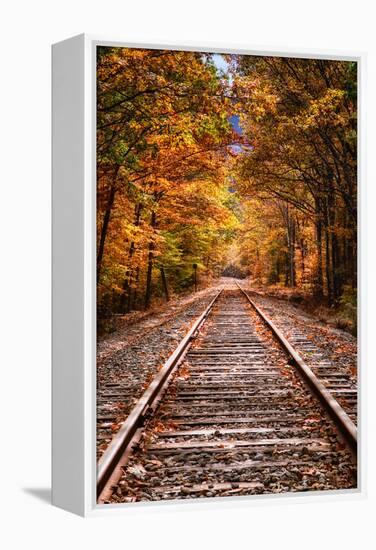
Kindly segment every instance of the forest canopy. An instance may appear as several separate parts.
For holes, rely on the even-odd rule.
[[[356,298],[357,230],[357,69],[356,62],[329,60],[250,56],[191,52],[99,47],[97,53],[97,265],[98,317],[149,307],[155,298],[169,299],[171,295],[194,287],[196,276],[202,281],[222,275],[248,276],[259,285],[276,285],[299,288],[334,307]]]

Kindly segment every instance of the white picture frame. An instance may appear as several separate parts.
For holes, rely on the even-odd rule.
[[[348,53],[331,51],[293,50],[276,51],[258,47],[222,44],[129,44],[124,41],[97,37],[82,34],[54,45],[52,49],[52,169],[53,263],[52,372],[52,500],[54,505],[82,516],[134,511],[142,513],[143,507],[199,508],[228,505],[245,506],[265,504],[272,500],[281,504],[287,501],[308,501],[364,498],[366,491],[365,436],[366,374],[363,354],[365,339],[366,276],[364,267],[366,186],[364,164],[364,135],[365,119],[363,110],[366,57],[364,53]],[[96,79],[96,49],[97,45],[128,47],[268,55],[350,60],[358,63],[359,120],[358,145],[359,249],[358,253],[359,323],[358,347],[359,385],[359,403],[358,488],[350,492],[327,492],[207,499],[175,502],[104,505],[96,505],[96,425],[95,420],[96,398],[96,282],[95,274],[96,226],[96,161],[95,157],[96,125],[95,99]]]

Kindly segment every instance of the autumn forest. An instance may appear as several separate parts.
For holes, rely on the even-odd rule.
[[[314,59],[99,47],[97,54],[97,287],[98,319],[101,330],[112,315],[147,309],[180,293],[190,292],[222,275],[248,277],[255,285],[296,290],[309,299],[333,309],[347,311],[356,308],[357,258],[357,69],[356,62]]]

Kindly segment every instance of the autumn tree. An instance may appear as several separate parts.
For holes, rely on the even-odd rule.
[[[231,141],[233,132],[228,120],[229,100],[224,79],[219,78],[210,55],[190,52],[127,49],[123,48],[102,48],[98,51],[97,122],[97,265],[98,299],[103,309],[126,311],[141,299],[140,289],[143,288],[145,308],[150,305],[154,267],[158,268],[166,297],[168,297],[168,285],[166,273],[176,261],[172,262],[168,250],[174,244],[180,263],[193,260],[204,266],[205,245],[196,251],[188,243],[189,226],[197,228],[200,224],[197,209],[209,221],[212,210],[217,212],[224,208],[217,188],[224,185],[223,167],[226,148]],[[211,247],[227,216],[219,216],[209,229],[200,225],[204,238],[192,229],[191,236]],[[190,213],[193,189],[196,194],[195,213]],[[170,230],[177,215],[185,223],[175,224],[173,236]],[[170,278],[177,282],[178,265]]]
[[[356,288],[356,113],[356,64],[351,62],[248,56],[235,56],[232,61],[235,80],[233,92],[236,99],[241,122],[248,145],[239,156],[236,169],[240,188],[244,197],[277,198],[285,227],[290,260],[287,266],[289,273],[287,278],[290,285],[296,285],[296,251],[300,248],[300,255],[304,256],[306,246],[301,231],[303,221],[310,220],[315,231],[312,237],[316,247],[312,285],[318,297],[325,292],[329,303],[336,303],[347,285]]]

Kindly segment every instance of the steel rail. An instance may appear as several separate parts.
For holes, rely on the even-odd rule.
[[[270,329],[290,357],[305,381],[320,401],[340,430],[352,450],[356,456],[357,450],[357,428],[351,419],[330,392],[317,377],[312,371],[299,354],[288,341],[282,333],[257,305],[253,301],[245,290],[237,283],[236,283],[251,305],[262,320]]]
[[[176,368],[182,361],[198,331],[206,320],[214,304],[221,294],[223,289],[221,289],[212,300],[205,310],[195,322],[144,392],[116,434],[98,462],[97,473],[97,498],[99,499],[119,462],[128,448],[133,444],[136,433],[143,425],[147,416],[153,413],[167,384]]]

